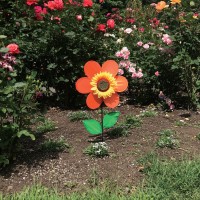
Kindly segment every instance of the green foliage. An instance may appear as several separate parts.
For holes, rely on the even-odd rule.
[[[139,116],[142,117],[153,117],[157,116],[157,112],[154,110],[143,110],[142,113],[141,111]]]
[[[57,140],[53,140],[49,139],[51,140],[46,141],[43,143],[41,145],[40,149],[45,152],[54,152],[63,151],[68,148],[69,148],[69,146],[63,139]]]
[[[107,144],[104,142],[97,142],[99,143],[94,143],[88,146],[84,151],[85,154],[96,157],[102,157],[107,156],[109,155],[108,148]]]
[[[32,120],[37,113],[37,92],[41,89],[41,82],[35,79],[36,75],[34,71],[29,75],[27,74],[24,78],[19,80],[19,68],[20,60],[16,61],[15,56],[7,53],[0,54],[1,59],[0,74],[0,106],[1,104],[0,113],[0,166],[2,162],[3,165],[8,164],[8,160],[12,159],[15,154],[17,154],[17,150],[21,144],[19,143],[23,140],[20,138],[27,137],[35,141],[35,137],[31,131],[30,126],[33,122]],[[2,68],[3,65],[9,66],[9,68]]]
[[[200,133],[198,133],[196,137],[199,141],[200,139]]]
[[[168,199],[179,200],[183,199],[188,200],[192,199],[193,200],[199,199],[200,195],[199,188],[200,190],[200,184],[199,179],[200,173],[199,169],[200,165],[200,160],[197,158],[192,160],[188,159],[184,159],[180,161],[173,161],[165,160],[163,161],[159,160],[155,154],[151,154],[144,157],[142,163],[144,167],[144,172],[147,177],[144,183],[146,186],[141,189],[141,192],[146,194],[148,198],[146,199]]]
[[[168,147],[168,148],[172,148],[172,149],[177,147],[179,146],[179,142],[175,137],[174,139],[175,131],[168,129],[164,129],[166,130],[163,130],[158,133],[160,136],[160,137],[157,141],[156,145],[161,148]]]
[[[183,120],[179,120],[175,121],[175,126],[185,126],[187,123]]]
[[[90,114],[89,116],[88,112],[84,111],[71,111],[68,115],[68,116],[70,120],[70,121],[74,122],[75,121],[79,121],[83,120],[88,119],[90,118]]]
[[[130,128],[135,127],[141,127],[142,121],[139,117],[132,115],[127,115],[124,122],[125,126],[126,126]]]
[[[36,132],[39,133],[46,133],[47,132],[56,130],[56,127],[54,122],[48,119],[44,119],[44,121],[36,128]]]
[[[132,74],[120,65],[125,71],[124,75],[129,79],[129,93],[131,98],[140,103],[148,103],[154,100],[161,89],[165,94],[179,98],[179,94],[187,94],[190,107],[196,108],[199,99],[196,97],[199,92],[199,62],[200,41],[199,43],[200,29],[199,16],[195,17],[195,14],[199,14],[199,9],[200,4],[198,0],[191,1],[183,0],[181,5],[177,5],[175,10],[168,0],[169,7],[158,13],[150,3],[159,1],[143,0],[121,0],[117,1],[111,0],[100,3],[96,0],[91,8],[66,4],[66,0],[64,0],[64,10],[51,10],[47,8],[48,13],[43,15],[41,20],[37,20],[34,11],[34,6],[29,6],[23,1],[8,1],[2,0],[0,7],[1,12],[0,19],[1,34],[0,38],[3,42],[3,47],[0,51],[5,52],[9,49],[4,48],[10,43],[18,43],[21,52],[18,56],[21,61],[18,71],[19,80],[24,78],[26,74],[37,70],[37,79],[42,80],[45,84],[45,88],[50,99],[55,101],[63,106],[82,106],[83,102],[80,95],[77,95],[74,84],[78,77],[83,76],[83,65],[89,60],[95,60],[101,63],[108,59],[114,59],[118,61],[130,61],[138,72],[141,67],[143,74],[143,78],[132,78]],[[99,24],[105,24],[109,18],[115,19],[115,26],[112,30],[106,27],[106,32],[96,30]],[[116,52],[126,46],[131,53],[128,59],[122,60],[115,56]],[[167,45],[162,39],[167,33],[173,42]],[[139,41],[150,46],[147,48],[137,46]],[[132,31],[129,35],[123,31],[130,27]],[[82,20],[77,20],[75,15],[82,15]],[[43,7],[43,1],[39,1],[37,5]],[[155,76],[155,71],[159,71],[159,77]],[[135,19],[132,24],[126,20]],[[60,20],[53,17],[54,16],[59,16]],[[108,12],[109,16],[105,17]],[[52,87],[54,92],[51,92]]]
[[[120,122],[117,126],[107,132],[108,135],[112,137],[115,137],[128,136],[129,132],[130,132],[128,127],[124,125],[121,123]]]

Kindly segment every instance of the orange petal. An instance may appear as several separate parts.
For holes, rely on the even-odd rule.
[[[99,63],[95,61],[89,61],[84,65],[84,69],[85,75],[89,77],[90,78],[94,77],[93,76],[101,71],[101,67]]]
[[[118,76],[116,77],[117,85],[117,86],[115,90],[117,92],[122,92],[126,90],[128,86],[128,82],[126,78],[122,76]]]
[[[119,103],[119,95],[116,93],[115,92],[112,96],[105,99],[104,100],[105,105],[110,108],[115,108]]]
[[[83,77],[79,79],[78,79],[76,83],[76,90],[81,93],[83,94],[87,94],[87,93],[91,92],[91,90],[90,79],[87,77]]]
[[[102,66],[102,71],[105,71],[109,72],[114,76],[116,76],[117,75],[119,66],[118,65],[114,60],[108,60],[104,62]]]
[[[92,95],[94,94],[90,93],[87,98],[86,101],[87,106],[91,109],[95,109],[99,107],[100,107],[101,104],[103,100],[101,99],[103,98],[98,98],[98,96],[96,95]]]

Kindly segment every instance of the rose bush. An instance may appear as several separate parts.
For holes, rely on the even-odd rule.
[[[20,51],[19,58],[22,62],[18,75],[21,79],[25,78],[26,74],[32,71],[37,71],[37,78],[45,82],[47,91],[54,94],[51,98],[57,101],[63,106],[78,105],[81,104],[80,98],[75,91],[75,82],[82,74],[83,64],[90,60],[95,60],[100,63],[109,59],[114,59],[118,61],[121,67],[118,73],[124,73],[129,80],[129,93],[131,98],[136,100],[148,103],[158,97],[159,91],[163,91],[168,96],[177,98],[186,92],[191,106],[197,105],[198,101],[199,84],[198,80],[199,72],[198,65],[199,67],[199,1],[173,0],[169,1],[141,1],[137,0],[125,1],[59,0],[54,0],[50,1],[46,0],[9,1],[3,0],[0,9],[2,13],[0,23],[2,33],[8,36],[9,42],[20,45]],[[116,56],[116,53],[126,47],[130,53],[126,58]]]
[[[37,110],[37,101],[36,103],[37,94],[40,90],[41,84],[35,80],[35,73],[28,74],[24,80],[19,80],[18,73],[18,69],[20,65],[20,61],[14,56],[19,54],[20,50],[18,44],[9,44],[6,49],[5,47],[0,49],[0,113],[0,166],[8,164],[10,160],[17,155],[20,144],[22,147],[23,143],[20,139],[23,136],[29,137],[34,141],[35,137],[31,131],[30,126],[32,123],[33,115],[35,115]],[[2,35],[0,37],[2,40],[6,38],[6,36]]]

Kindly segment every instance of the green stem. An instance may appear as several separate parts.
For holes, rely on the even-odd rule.
[[[103,125],[103,106],[101,104],[101,120],[102,132],[101,137],[102,135],[102,143],[104,141],[103,132],[104,134]]]

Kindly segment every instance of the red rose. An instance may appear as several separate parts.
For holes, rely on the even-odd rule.
[[[20,53],[19,48],[19,46],[17,44],[13,43],[8,45],[5,47],[9,49],[9,53],[13,54],[17,54]]]
[[[93,4],[92,0],[83,0],[83,7],[92,7],[93,5]]]
[[[107,27],[111,29],[114,29],[115,25],[115,21],[113,19],[109,19],[108,21],[107,19]]]
[[[128,18],[127,20],[126,18],[126,22],[133,24],[135,21],[136,20],[132,18]]]
[[[37,4],[38,2],[38,0],[27,0],[26,4],[30,6],[33,4]]]
[[[98,24],[97,29],[97,31],[106,32],[106,25],[104,24]]]

